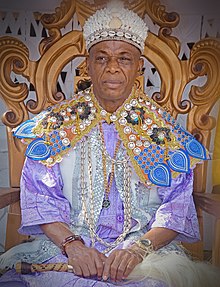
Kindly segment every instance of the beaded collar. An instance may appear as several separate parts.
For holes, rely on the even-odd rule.
[[[105,121],[108,123],[113,123],[121,139],[136,173],[142,182],[149,185],[154,184],[160,186],[170,186],[172,178],[183,172],[188,173],[193,166],[198,162],[202,160],[208,159],[208,153],[204,146],[200,143],[189,133],[183,129],[169,113],[165,111],[151,99],[140,90],[133,90],[129,97],[117,111],[111,114],[101,108],[91,89],[88,89],[83,92],[76,94],[73,99],[68,100],[47,109],[34,118],[23,123],[14,130],[14,135],[28,144],[26,155],[31,159],[40,161],[44,164],[49,167],[62,161],[63,157],[85,136],[89,134],[100,122]]]

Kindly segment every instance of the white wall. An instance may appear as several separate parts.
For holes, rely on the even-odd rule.
[[[53,11],[55,7],[59,5],[59,0],[44,1],[14,0],[0,0],[0,35],[14,36],[22,40],[30,48],[30,59],[35,60],[39,58],[38,44],[42,38],[43,26],[37,24],[33,16],[33,11]],[[175,11],[179,13],[181,17],[180,25],[173,30],[173,34],[177,36],[182,42],[182,48],[179,56],[181,58],[185,55],[188,59],[190,51],[189,47],[187,43],[192,43],[196,42],[207,35],[215,37],[219,31],[219,16],[218,1],[211,0],[206,2],[206,5],[201,5],[201,1],[194,1],[162,0],[161,2],[168,6],[167,11]],[[0,186],[9,186],[8,171],[8,158],[5,128],[0,120]],[[59,84],[68,98],[72,93],[73,89],[73,77],[75,72],[74,68],[79,64],[79,60],[69,64],[62,71],[67,74],[64,82],[59,77]],[[153,73],[152,66],[148,63],[145,73],[145,77],[153,84],[146,87],[146,91],[150,94],[160,89],[160,81],[158,73]],[[0,253],[3,249],[5,233],[6,210],[0,210]],[[65,33],[73,28],[80,29],[76,17],[62,31]],[[211,234],[209,220],[206,227],[210,229],[205,234],[205,238],[207,249],[210,245],[211,239],[209,235]],[[152,24],[148,18],[149,17],[145,17],[151,31],[157,33],[158,27]],[[30,35],[30,27],[32,23],[36,34],[36,37]],[[2,101],[0,101],[0,115],[6,110]],[[199,79],[196,83],[202,84],[205,79]],[[190,86],[186,89],[184,97],[186,97]],[[11,33],[5,33],[9,26]],[[29,96],[34,97],[34,92],[31,92]],[[14,12],[18,12],[15,20]],[[184,122],[184,116],[179,119]],[[18,80],[22,77],[16,76]],[[211,182],[207,184],[211,187]],[[12,75],[13,80],[16,77]],[[21,32],[19,36],[18,30]]]

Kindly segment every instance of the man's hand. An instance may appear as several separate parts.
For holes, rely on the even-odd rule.
[[[80,242],[81,241],[74,241],[72,242],[66,246],[65,250],[68,256],[68,264],[72,265],[74,273],[78,276],[89,277],[97,276],[97,277],[101,279],[103,272],[104,267],[104,263],[106,259],[105,255],[104,255],[98,251],[96,249],[87,247]]]
[[[128,277],[128,276],[132,271],[135,267],[135,266],[143,261],[142,256],[138,254],[139,253],[134,250],[130,249],[124,249],[120,250],[114,250],[105,261],[104,267],[103,276],[102,275],[103,280],[107,280],[109,278],[113,281],[120,281]]]

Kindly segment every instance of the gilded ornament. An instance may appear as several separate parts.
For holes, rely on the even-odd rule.
[[[126,103],[124,107],[126,111],[130,111],[132,107],[129,103]]]
[[[118,118],[117,117],[115,114],[113,114],[110,116],[110,120],[114,122],[117,121]]]
[[[67,134],[66,131],[60,131],[59,134],[62,138],[65,138]]]
[[[127,117],[128,115],[129,114],[125,111],[121,112],[121,114],[122,117]]]
[[[132,134],[132,135],[129,136],[129,140],[131,141],[135,141],[136,140],[136,136]]]
[[[104,117],[107,115],[107,112],[104,110],[101,110],[100,114],[103,118]]]
[[[129,150],[130,149],[134,149],[135,147],[135,143],[133,142],[129,142],[128,145]]]
[[[71,119],[70,118],[69,116],[64,116],[64,121],[67,122]]]
[[[151,125],[153,121],[151,120],[153,119],[147,118],[145,121],[145,122],[147,125]]]
[[[139,141],[136,141],[136,146],[138,147],[142,147],[143,144],[141,140],[137,140]]]
[[[133,151],[135,155],[139,155],[141,153],[141,149],[137,147],[137,149],[136,147]]]
[[[137,106],[138,102],[136,99],[134,99],[131,101],[131,105],[134,107]]]
[[[148,129],[147,131],[147,135],[149,135],[149,136],[153,134],[153,130],[152,129]]]
[[[127,120],[125,118],[121,118],[119,121],[120,124],[122,125],[126,125],[127,124]]]
[[[84,97],[86,101],[90,101],[91,100],[91,96],[89,95],[85,95]]]
[[[128,126],[127,125],[124,129],[124,133],[126,134],[130,134],[131,132],[131,128]]]
[[[64,138],[62,141],[62,143],[64,146],[68,146],[70,144],[70,140],[68,138]]]
[[[74,122],[75,121],[77,117],[74,113],[72,116],[71,114],[71,118]]]
[[[144,147],[148,148],[151,144],[149,141],[145,141],[143,145],[144,145]]]

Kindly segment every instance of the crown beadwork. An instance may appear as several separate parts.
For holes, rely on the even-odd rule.
[[[86,41],[86,47],[88,51],[93,45],[102,41],[111,40],[119,40],[127,42],[135,46],[143,53],[146,38],[148,32],[148,28],[146,24],[137,14],[130,10],[126,8],[124,8],[122,2],[111,1],[106,8],[99,10],[94,14],[88,18],[84,25],[83,30],[84,37]]]

